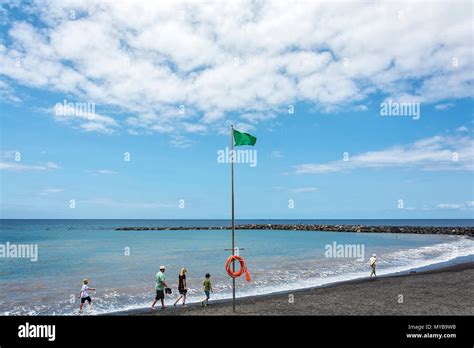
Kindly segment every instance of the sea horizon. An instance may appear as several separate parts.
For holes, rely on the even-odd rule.
[[[409,224],[405,226],[438,227],[474,227],[474,219],[463,218],[459,219],[454,218],[446,219],[383,219],[379,218],[367,219],[352,219],[348,218],[334,219],[307,219],[263,218],[254,219],[250,218],[240,218],[235,220],[235,225],[244,224],[254,224],[274,222],[281,224],[304,224],[325,225],[344,224],[348,225],[399,226],[404,226],[405,222]],[[204,226],[228,226],[221,223],[232,223],[232,219],[228,218],[142,218],[62,218],[0,218],[0,225],[2,221],[115,221],[124,222],[128,221],[133,222],[141,221],[146,222],[146,226],[135,225],[133,226],[127,226],[121,225],[115,227],[150,227],[149,222],[156,222],[160,223],[156,227],[168,226],[161,224],[167,222],[186,222],[182,227],[193,226],[188,222],[196,222],[200,223],[195,227]],[[206,225],[202,222],[218,222],[218,224],[212,224]],[[429,222],[436,222],[437,224],[433,225]],[[172,227],[177,227],[182,226],[177,224]]]
[[[236,218],[235,221],[265,221],[269,220],[284,221],[438,221],[447,220],[445,221],[463,220],[467,221],[474,220],[474,218],[402,218],[331,218],[328,219],[324,218],[251,218]],[[0,220],[168,220],[166,221],[177,220],[226,220],[231,221],[231,218],[0,218]]]

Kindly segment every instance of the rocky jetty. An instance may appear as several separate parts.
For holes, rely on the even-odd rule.
[[[402,233],[425,234],[463,235],[474,236],[474,227],[447,227],[425,226],[381,226],[359,225],[325,225],[303,224],[241,224],[234,227],[238,230],[282,230],[305,231],[315,231],[326,232],[324,231],[375,233]],[[169,230],[226,230],[232,228],[229,226],[198,226],[194,227],[118,227],[114,229],[120,231]]]

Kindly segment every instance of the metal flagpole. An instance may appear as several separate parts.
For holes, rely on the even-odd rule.
[[[232,180],[232,255],[234,255],[235,251],[235,231],[234,208],[234,162],[235,158],[234,154],[234,150],[233,125],[231,125],[231,166],[232,176],[231,174]],[[233,282],[232,286],[233,300],[233,312],[235,313],[236,310],[235,305],[235,299],[236,295],[235,290],[235,278],[232,278],[232,282]],[[232,267],[234,274],[235,272],[235,261],[233,261],[232,263]]]

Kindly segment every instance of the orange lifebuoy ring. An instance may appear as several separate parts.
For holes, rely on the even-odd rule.
[[[239,277],[245,272],[247,282],[251,282],[251,277],[246,266],[245,267],[245,262],[241,256],[233,255],[232,255],[227,259],[226,266],[226,270],[229,275],[233,278],[235,278]],[[234,273],[231,268],[231,263],[236,261],[235,260],[239,261],[240,265],[240,269]]]

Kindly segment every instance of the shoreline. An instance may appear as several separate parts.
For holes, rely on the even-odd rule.
[[[157,309],[153,311],[149,308],[142,308],[99,314],[103,316],[149,316],[162,315],[166,316],[191,315],[350,315],[474,315],[474,307],[471,300],[474,294],[474,261],[466,261],[459,263],[436,267],[436,264],[406,271],[382,275],[375,278],[367,277],[335,282],[312,287],[281,291],[264,294],[246,296],[237,298],[237,312],[232,314],[232,299],[211,300],[209,306],[202,308],[199,303],[191,303],[185,307],[168,304],[164,312],[157,304]],[[417,302],[411,303],[409,307],[402,305],[411,301],[399,303],[401,295],[410,299],[418,298]],[[294,297],[294,303],[289,303],[290,296]],[[392,293],[392,299],[387,293]]]
[[[464,235],[474,237],[474,227],[459,226],[455,227],[425,226],[411,226],[373,225],[345,225],[341,224],[331,225],[309,224],[269,224],[240,224],[235,226],[235,230],[275,230],[298,231],[338,232],[353,233],[399,233],[447,235]],[[231,226],[205,226],[153,227],[128,227],[116,227],[115,231],[166,231],[209,230],[231,230]]]

